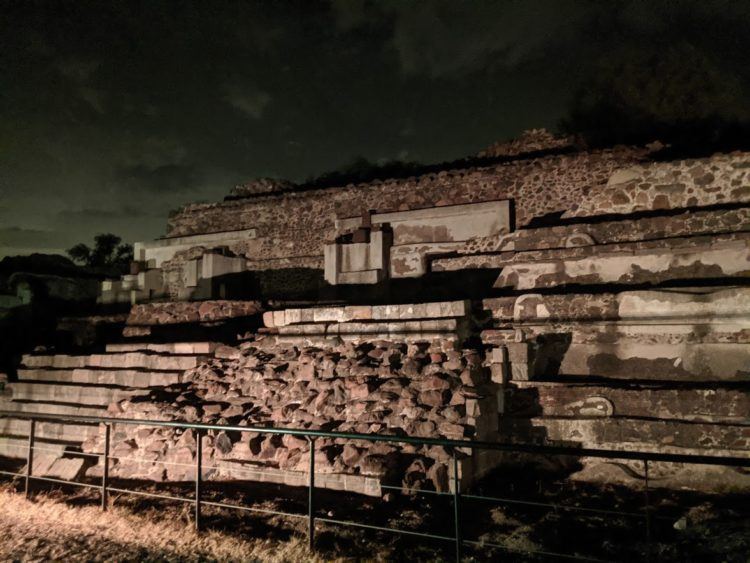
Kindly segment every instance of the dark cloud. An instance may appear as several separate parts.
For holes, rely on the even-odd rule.
[[[64,244],[61,245],[61,233],[49,230],[32,229],[16,226],[11,226],[7,227],[0,227],[0,255],[8,255],[48,250],[46,251],[59,252],[64,248]]]
[[[114,210],[112,209],[88,208],[69,210],[63,210],[58,213],[58,217],[65,221],[69,220],[112,219],[130,219],[148,216],[161,216],[158,210],[150,209],[127,204],[124,208]]]
[[[200,181],[196,168],[188,165],[166,164],[153,167],[142,164],[117,169],[115,173],[115,180],[119,187],[132,190],[144,190],[148,192],[176,192],[193,190]]]
[[[352,161],[360,155],[375,163],[400,158],[431,163],[463,156],[530,127],[553,127],[565,115],[570,98],[611,52],[631,44],[654,46],[655,53],[676,40],[688,42],[745,88],[750,67],[747,33],[748,2],[675,2],[535,0],[521,2],[430,0],[409,3],[399,0],[310,0],[302,2],[134,2],[86,0],[41,3],[9,0],[0,3],[0,204],[21,228],[53,233],[56,240],[89,241],[98,232],[113,231],[130,241],[162,235],[167,211],[191,200],[218,200],[235,184],[257,176],[279,176],[298,181]],[[17,241],[32,248],[33,235]],[[39,237],[39,247],[53,242]]]

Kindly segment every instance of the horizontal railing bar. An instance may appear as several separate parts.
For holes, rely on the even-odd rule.
[[[67,480],[48,477],[32,475],[28,477],[33,480],[43,481],[67,485],[78,486],[86,488],[96,489],[101,490],[103,486],[94,484],[72,481]]]
[[[465,543],[481,547],[489,547],[501,549],[508,552],[543,556],[570,559],[582,561],[588,561],[594,563],[611,563],[611,560],[605,560],[596,558],[553,552],[549,552],[541,550],[528,550],[516,549],[490,542],[469,540],[464,540]]]
[[[462,498],[510,504],[516,504],[541,507],[555,509],[588,512],[603,514],[634,517],[645,518],[645,513],[621,511],[591,508],[540,502],[496,497],[489,497],[481,495],[461,494]]]
[[[328,518],[316,517],[316,521],[318,521],[330,524],[349,526],[388,532],[427,538],[454,542],[456,537],[450,536],[445,536],[412,531],[378,526]]]
[[[211,431],[240,432],[252,432],[270,434],[276,434],[382,442],[391,442],[444,447],[493,450],[544,455],[555,455],[648,461],[730,466],[739,467],[750,467],[750,457],[697,455],[689,454],[673,454],[650,452],[633,452],[629,451],[520,444],[479,441],[467,441],[372,434],[330,432],[318,430],[248,426],[240,426],[148,420],[110,418],[73,415],[59,416],[7,411],[0,411],[0,416],[28,420],[50,420],[76,422],[88,422],[165,427]]]
[[[80,482],[33,475],[29,475],[28,477],[33,480],[43,481],[75,486],[98,489],[102,489],[102,485],[98,485]],[[27,478],[26,474],[17,473],[1,470],[0,471],[0,475]]]
[[[191,503],[195,502],[195,498],[190,498],[174,496],[170,495],[165,495],[154,493],[150,493],[136,490],[116,488],[112,487],[108,487],[108,491],[141,496],[153,498],[158,498],[164,500],[172,500]]]
[[[214,501],[201,500],[201,505],[208,506],[212,506],[222,508],[234,509],[244,511],[268,514],[279,516],[285,516],[299,518],[308,518],[307,514],[290,513],[268,509],[257,508]]]
[[[102,454],[93,453],[89,453],[76,451],[60,452],[59,448],[49,447],[56,444],[51,444],[43,442],[39,445],[35,445],[31,448],[35,451],[44,451],[58,453],[66,453],[75,456],[98,457]],[[20,445],[9,444],[5,444],[5,447],[15,449],[19,449],[24,451],[28,451],[29,447],[27,444]],[[0,444],[5,437],[0,437]]]
[[[453,497],[453,493],[443,492],[424,489],[412,489],[403,487],[384,485],[381,484],[379,488],[399,491],[405,494],[428,494],[440,496],[448,496]]]

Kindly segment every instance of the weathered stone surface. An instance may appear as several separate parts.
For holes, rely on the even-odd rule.
[[[594,417],[586,419],[554,418],[536,417],[531,419],[508,418],[501,421],[501,435],[510,441],[531,440],[542,443],[564,442],[571,445],[577,444],[583,447],[598,448],[634,446],[645,451],[659,451],[662,446],[680,448],[686,453],[704,454],[708,451],[732,451],[750,457],[750,431],[746,425],[727,425],[705,424],[671,420],[644,420]]]
[[[249,301],[204,301],[202,302],[180,302],[139,304],[132,307],[127,320],[127,325],[144,326],[218,321],[232,318],[253,316],[263,312],[259,302]]]
[[[745,278],[750,270],[750,238],[738,237],[716,237],[710,240],[690,239],[672,241],[671,248],[649,248],[644,245],[635,245],[644,248],[627,248],[625,244],[615,248],[603,250],[594,255],[578,257],[562,258],[554,260],[531,260],[526,263],[520,253],[511,263],[504,265],[495,286],[522,289],[545,288],[571,284],[591,285],[616,283],[625,284],[661,283],[668,281],[690,279]]]
[[[617,171],[609,178],[606,188],[592,192],[565,213],[563,217],[577,217],[615,213],[631,213],[645,210],[682,208],[704,206],[730,201],[739,202],[750,202],[750,156],[741,153],[734,155],[715,155],[709,158],[645,164]]]
[[[132,369],[119,369],[115,370],[107,369],[78,368],[74,369],[18,369],[18,380],[23,381],[52,382],[65,383],[84,383],[106,385],[115,385],[125,387],[153,387],[170,385],[181,382],[181,371],[144,371]]]
[[[452,318],[458,318],[466,316],[469,310],[468,301],[457,301],[414,304],[366,306],[353,306],[327,307],[304,309],[289,309],[264,313],[263,318],[266,327],[279,327],[295,325],[312,325],[316,323],[350,323],[356,327],[365,325],[357,321],[397,321]]]
[[[718,422],[743,424],[747,422],[750,411],[750,395],[745,390],[726,388],[695,389],[674,387],[632,385],[624,388],[595,384],[584,384],[553,382],[518,382],[509,390],[506,415],[518,417],[542,415],[546,417],[564,417],[583,418],[615,416],[620,417],[674,419],[697,422]]]
[[[295,186],[293,183],[286,180],[273,178],[259,178],[236,186],[231,190],[230,195],[236,197],[249,197],[283,192],[293,190]]]
[[[185,342],[157,343],[143,342],[145,343],[130,342],[126,343],[106,344],[106,353],[129,352],[137,351],[173,354],[203,355],[212,353],[220,344],[215,342]]]
[[[37,384],[24,382],[16,382],[12,388],[14,401],[37,401],[70,403],[78,405],[91,405],[106,406],[115,399],[120,391],[116,389],[101,387],[93,387],[74,385]]]

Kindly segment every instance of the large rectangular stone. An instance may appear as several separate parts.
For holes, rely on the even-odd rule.
[[[509,389],[508,416],[524,416],[535,414],[551,417],[607,417],[615,414],[619,417],[674,419],[697,422],[747,423],[750,411],[750,394],[747,390],[726,388],[688,388],[678,387],[668,388],[637,385],[625,387],[614,387],[598,384],[584,384],[553,382],[517,382]]]
[[[559,365],[559,373],[565,375],[587,375],[621,379],[669,380],[744,381],[750,380],[750,346],[746,344],[722,343],[681,343],[677,344],[661,343],[652,344],[623,340],[613,343],[582,344],[572,343],[562,353],[553,343],[547,349],[543,346],[537,349],[537,362],[543,361],[545,355],[551,355],[553,364]],[[539,376],[546,377],[553,375],[539,372]]]
[[[687,422],[674,420],[650,420],[619,418],[548,418],[544,417],[526,418],[515,418],[503,417],[501,421],[501,437],[518,442],[539,441],[540,437],[547,443],[563,442],[567,445],[579,445],[583,447],[606,447],[605,444],[638,444],[646,448],[657,449],[661,446],[685,448],[686,452],[704,453],[708,450],[726,450],[750,453],[750,427],[742,425],[712,424]]]
[[[107,417],[107,407],[103,405],[79,405],[61,404],[50,402],[37,401],[33,402],[16,402],[10,401],[8,405],[2,409],[14,412],[21,412],[27,414],[41,414],[66,416],[70,415],[77,416],[82,416]]]
[[[42,439],[46,439],[59,441],[82,442],[89,437],[98,435],[99,431],[99,425],[88,425],[60,423],[40,421],[36,423],[35,432],[35,437]],[[10,418],[0,418],[0,435],[23,437],[28,436],[30,430],[30,425],[29,421]]]
[[[392,305],[372,306],[372,316],[373,320],[397,320],[435,318],[464,317],[468,312],[468,305],[466,301],[453,301],[449,302],[443,302],[416,304]]]
[[[412,210],[373,214],[370,219],[373,225],[389,224],[393,231],[393,246],[418,243],[434,243],[464,241],[475,237],[495,235],[512,229],[510,214],[510,200],[485,202],[443,206]],[[351,232],[362,225],[362,216],[337,220],[336,227],[339,232]]]
[[[157,370],[186,370],[197,366],[202,359],[198,356],[185,356],[149,354],[137,352],[127,352],[118,354],[94,354],[85,358],[84,365],[93,367],[114,368],[139,368]]]
[[[213,353],[219,343],[213,342],[175,342],[171,343],[115,343],[106,345],[106,352],[110,353],[129,352],[152,352],[170,354],[184,354],[188,355],[209,354]]]
[[[24,355],[22,359],[22,365],[31,368],[39,367],[42,368],[46,367],[59,368],[74,368],[85,367],[88,357],[84,356],[56,355]]]
[[[18,369],[18,381],[54,382],[67,383],[85,383],[105,385],[114,385],[126,387],[147,387],[172,385],[181,382],[182,371],[169,372],[157,371],[146,371],[123,369],[114,370],[104,369],[77,368],[72,370],[58,369],[41,369]]]
[[[0,436],[0,456],[14,458],[26,459],[28,454],[28,439],[23,439]],[[56,457],[62,456],[70,446],[63,444],[55,444],[40,442],[36,445],[35,453],[52,455]]]
[[[84,386],[71,384],[67,385],[47,383],[35,383],[18,381],[12,384],[13,401],[36,401],[70,403],[81,405],[90,405],[107,406],[117,394],[118,390],[114,388]]]

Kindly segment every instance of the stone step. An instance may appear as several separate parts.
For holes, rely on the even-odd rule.
[[[594,448],[604,447],[604,444],[647,444],[654,448],[661,446],[685,448],[686,452],[704,453],[716,450],[728,450],[750,453],[750,426],[697,423],[669,420],[650,420],[610,417],[588,418],[549,418],[545,417],[521,418],[500,417],[500,438],[510,440],[517,443],[553,443]]]
[[[194,355],[203,354],[212,354],[220,344],[215,342],[176,342],[172,343],[124,343],[106,344],[106,353],[137,352],[151,352],[173,354],[190,354]]]
[[[43,414],[55,416],[83,416],[104,417],[108,416],[107,410],[106,406],[98,406],[94,405],[90,406],[60,404],[41,401],[28,402],[22,401],[11,401],[0,409],[13,412],[21,412],[27,414]]]
[[[104,385],[114,385],[126,387],[137,387],[141,388],[172,385],[181,382],[182,376],[182,371],[167,372],[163,371],[142,371],[125,369],[116,370],[80,368],[74,369],[18,369],[18,381],[77,383],[90,383]]]
[[[508,391],[505,406],[505,414],[509,416],[584,417],[607,416],[676,419],[698,422],[732,422],[747,425],[750,411],[750,389],[704,388],[664,388],[656,386],[631,385],[613,386],[586,383],[562,382],[516,381]]]
[[[81,443],[87,438],[98,435],[99,431],[99,425],[89,425],[73,424],[38,421],[35,428],[35,438]],[[0,435],[19,437],[28,437],[30,430],[30,422],[26,420],[7,418],[0,418]]]
[[[11,384],[14,401],[33,401],[67,403],[90,406],[92,405],[105,407],[115,400],[118,395],[122,394],[123,390],[115,388],[69,384],[61,384],[26,382],[20,381]]]
[[[24,355],[22,362],[23,366],[29,368],[59,368],[68,369],[88,367],[128,369],[139,369],[173,371],[177,370],[182,371],[196,367],[202,360],[202,356],[190,355],[164,355],[140,352],[125,352],[121,353],[82,355]]]
[[[17,458],[26,459],[28,452],[28,438],[17,438],[4,436],[0,436],[0,456],[12,458]],[[71,449],[71,445],[62,443],[49,443],[41,441],[35,444],[35,455],[49,454],[58,457],[62,456],[65,452]]]

